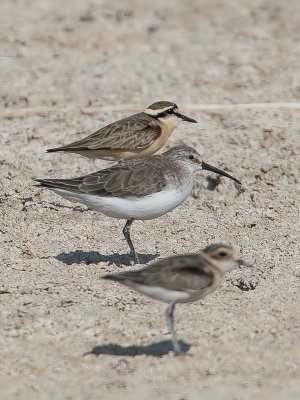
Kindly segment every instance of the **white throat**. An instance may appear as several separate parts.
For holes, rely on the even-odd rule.
[[[165,125],[173,129],[174,129],[180,125],[182,121],[183,120],[175,115],[170,114],[170,115],[166,117],[159,118],[157,119]]]
[[[231,260],[232,261],[229,261],[225,263],[223,263],[222,268],[222,270],[224,274],[228,272],[232,271],[232,269],[238,265],[238,263]]]

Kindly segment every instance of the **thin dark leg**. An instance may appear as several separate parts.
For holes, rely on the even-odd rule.
[[[180,349],[178,341],[177,341],[174,329],[174,321],[173,314],[175,306],[175,302],[174,302],[170,304],[165,311],[165,316],[168,330],[170,334],[171,332],[174,355],[179,355],[180,353]]]
[[[138,260],[132,241],[131,242],[130,232],[130,227],[132,224],[134,220],[132,219],[129,220],[128,219],[123,229],[123,233],[126,240],[129,246],[131,253],[133,257],[135,265],[137,262],[138,264]]]

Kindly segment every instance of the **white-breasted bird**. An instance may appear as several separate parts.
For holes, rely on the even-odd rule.
[[[136,253],[130,237],[129,229],[134,220],[144,220],[156,218],[172,210],[184,201],[189,195],[192,190],[194,173],[199,170],[208,170],[227,177],[240,184],[238,180],[227,173],[204,162],[198,152],[189,146],[183,145],[174,147],[162,154],[148,157],[121,161],[113,166],[88,175],[72,179],[47,179],[37,180],[41,186],[49,188],[66,199],[83,204],[110,217],[127,220],[123,232],[136,264],[138,261]]]

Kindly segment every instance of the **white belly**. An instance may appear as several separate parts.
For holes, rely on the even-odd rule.
[[[144,220],[158,217],[170,211],[179,205],[187,198],[191,191],[193,182],[192,180],[179,190],[177,189],[167,188],[163,191],[142,197],[131,197],[123,198],[106,196],[108,197],[72,192],[60,189],[53,189],[56,193],[69,200],[87,205],[89,207],[94,210],[102,213],[110,217],[124,219],[137,219]]]
[[[179,290],[143,284],[128,281],[124,281],[124,283],[135,290],[139,291],[141,293],[157,300],[168,303],[174,302],[179,303],[193,302],[205,297],[206,295],[214,290],[214,288],[210,288],[206,290],[196,290],[198,289],[190,290]]]
[[[127,285],[150,297],[160,301],[168,303],[177,302],[189,302],[191,297],[189,293],[184,291],[176,290],[169,289],[157,286],[146,285],[135,283]]]

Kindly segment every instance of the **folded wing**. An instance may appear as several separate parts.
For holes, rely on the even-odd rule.
[[[138,271],[126,272],[113,275],[107,275],[102,278],[106,279],[110,279],[121,282],[125,284],[129,281],[146,285],[162,287],[174,290],[197,290],[204,291],[208,289],[213,285],[214,279],[213,269],[208,265],[207,261],[200,255],[186,255],[184,256],[175,256],[175,257],[159,261],[151,266]]]
[[[59,151],[72,151],[110,149],[135,149],[147,147],[161,134],[161,127],[150,117],[143,113],[140,113],[115,122],[104,127],[92,134],[80,140],[61,147],[47,150],[48,152]]]
[[[163,168],[160,164],[160,156],[153,156],[150,163],[147,159],[141,159],[122,161],[109,168],[85,176],[72,179],[52,179],[36,180],[40,185],[54,189],[62,189],[70,191],[103,196],[128,197],[140,197],[161,191],[167,184]]]

